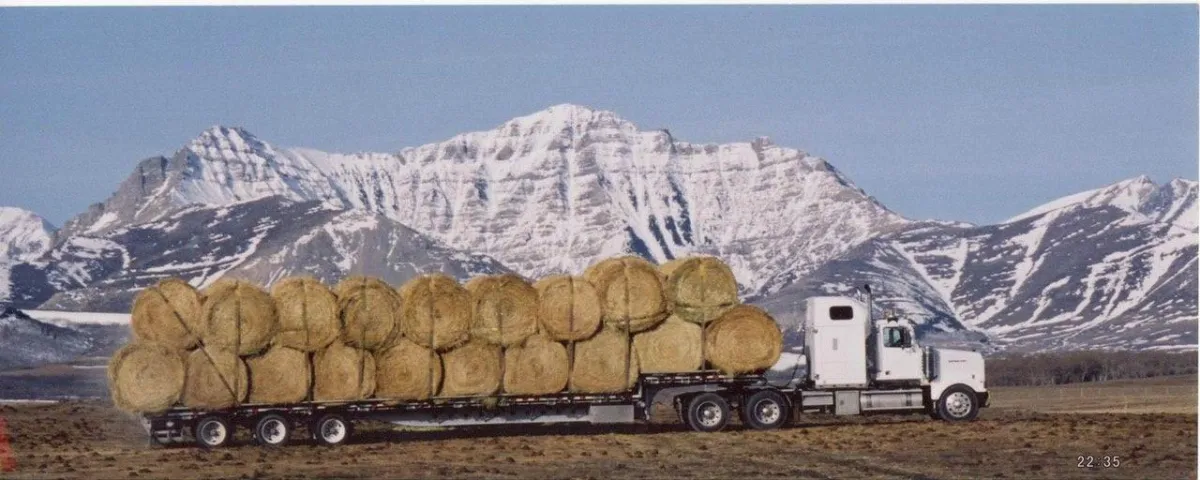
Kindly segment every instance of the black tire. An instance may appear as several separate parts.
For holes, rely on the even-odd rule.
[[[944,421],[955,422],[969,421],[976,418],[979,412],[979,404],[978,397],[972,389],[964,385],[954,385],[944,390],[936,405],[936,416]]]
[[[326,414],[313,423],[310,429],[313,437],[318,443],[331,446],[343,444],[353,435],[353,425],[341,415],[335,414]]]
[[[196,423],[193,431],[193,435],[198,446],[202,448],[209,449],[219,448],[228,445],[232,440],[234,436],[234,426],[222,416],[213,415],[203,418]]]
[[[689,427],[698,432],[714,432],[722,430],[727,425],[730,414],[730,408],[728,402],[719,395],[712,393],[704,393],[691,398],[687,407],[687,423]]]
[[[786,424],[789,419],[789,405],[783,395],[771,390],[762,390],[748,397],[742,405],[741,417],[744,424],[756,430],[767,430],[776,429]]]
[[[256,443],[262,446],[277,447],[287,444],[290,438],[292,431],[292,424],[285,416],[278,414],[268,414],[261,417],[256,424],[254,431],[254,438]]]

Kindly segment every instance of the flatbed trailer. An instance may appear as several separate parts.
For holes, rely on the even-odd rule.
[[[727,375],[712,370],[669,374],[641,374],[632,390],[620,393],[593,394],[563,393],[544,395],[500,395],[488,397],[462,397],[409,401],[378,399],[337,402],[305,402],[286,404],[248,404],[217,410],[175,408],[156,414],[142,416],[142,423],[154,444],[186,442],[189,436],[202,448],[216,448],[230,443],[237,428],[249,429],[256,443],[267,446],[281,446],[289,442],[300,427],[306,429],[310,437],[320,444],[339,445],[352,438],[355,423],[374,421],[413,426],[457,427],[461,426],[566,423],[619,424],[651,421],[653,404],[669,402],[678,418],[695,431],[708,432],[723,430],[736,411],[746,426],[761,430],[780,428],[802,411],[823,411],[841,415],[883,411],[933,412],[928,388],[905,388],[821,390],[765,375]],[[980,406],[988,402],[984,392]]]
[[[207,410],[178,407],[160,413],[143,415],[142,422],[153,443],[160,444],[183,442],[190,435],[201,447],[214,448],[229,443],[236,428],[249,428],[257,444],[282,445],[288,441],[297,427],[306,427],[311,437],[320,443],[331,445],[343,443],[351,437],[354,423],[368,421],[388,422],[401,425],[439,426],[443,427],[500,424],[581,422],[599,424],[631,423],[651,420],[651,406],[662,398],[674,398],[678,405],[687,397],[707,392],[724,401],[713,406],[724,408],[714,417],[711,411],[698,425],[703,430],[714,430],[724,426],[731,408],[742,398],[764,389],[774,391],[762,375],[725,375],[715,370],[672,374],[642,374],[629,392],[596,394],[562,393],[543,395],[500,395],[485,397],[451,397],[414,401],[375,399],[321,402],[313,401],[284,404],[246,404],[223,409]]]

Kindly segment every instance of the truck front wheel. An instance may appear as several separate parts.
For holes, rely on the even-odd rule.
[[[742,419],[745,424],[757,430],[767,430],[779,428],[788,421],[788,410],[786,400],[779,393],[769,390],[763,390],[750,395],[742,406]]]
[[[945,390],[938,401],[936,407],[937,417],[950,422],[966,421],[973,420],[978,415],[979,409],[978,397],[972,389],[964,385],[954,385]]]
[[[728,402],[720,396],[712,393],[705,393],[692,398],[688,404],[687,411],[687,423],[693,430],[701,432],[713,432],[721,430],[727,425],[730,409]]]

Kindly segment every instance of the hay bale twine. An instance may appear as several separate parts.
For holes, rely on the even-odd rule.
[[[569,379],[569,388],[571,392],[592,393],[610,393],[627,391],[635,385],[639,372],[637,352],[630,348],[628,333],[614,328],[605,327],[591,338],[575,344],[574,356]]]
[[[566,347],[544,335],[535,335],[528,338],[522,345],[510,347],[504,351],[504,369],[503,390],[510,394],[539,395],[561,392],[567,385],[569,374],[569,367]]]
[[[602,318],[606,325],[632,332],[644,331],[654,327],[670,314],[670,305],[666,297],[663,286],[664,277],[654,265],[639,257],[626,256],[605,260],[588,268],[584,276],[597,289],[601,302]]]
[[[406,338],[422,346],[440,351],[446,351],[468,340],[474,308],[473,296],[453,278],[443,274],[428,274],[414,278],[401,287],[402,309],[400,320],[400,330]]]
[[[578,341],[591,337],[601,326],[601,316],[600,299],[593,285],[585,279],[563,275],[557,275],[544,278],[535,283],[534,287],[538,294],[539,300],[538,318],[542,331],[556,341]]]
[[[385,399],[408,400],[424,400],[433,396],[439,390],[442,379],[442,358],[435,352],[400,336],[394,345],[375,354],[376,372],[376,384],[375,397]]]
[[[706,359],[714,366],[726,373],[735,374],[759,371],[773,366],[779,359],[782,349],[782,333],[776,322],[762,309],[748,305],[738,305],[707,325],[704,334]]]
[[[703,366],[702,338],[702,328],[697,324],[684,320],[676,315],[672,315],[660,325],[651,330],[639,333],[634,336],[633,342],[637,355],[640,372],[646,373],[665,373],[698,371]]]
[[[379,350],[391,344],[398,333],[397,326],[401,309],[401,301],[399,295],[388,285],[381,280],[365,277],[349,277],[338,284],[335,289],[338,294],[340,315],[342,320],[341,341],[350,346],[372,350]]]
[[[473,278],[465,284],[465,289],[472,294],[474,305],[470,334],[475,338],[506,347],[519,344],[538,332],[538,292],[522,278],[513,274],[482,276]]]
[[[231,350],[238,355],[251,355],[266,349],[279,329],[273,300],[265,291],[246,281],[221,279],[205,290],[205,297],[202,314],[204,327],[203,342],[205,346]]]
[[[442,354],[443,368],[443,382],[439,395],[445,397],[472,396],[488,396],[499,392],[502,380],[501,363],[503,359],[501,347],[479,340],[471,340],[466,343]]]
[[[274,340],[274,344],[299,350],[303,352],[314,352],[332,343],[340,333],[339,306],[337,298],[332,291],[315,278],[306,276],[287,278],[275,284],[271,290],[271,296],[275,303],[279,326],[279,330]]]
[[[335,341],[315,354],[313,360],[313,383],[312,396],[314,401],[345,401],[365,399],[371,396],[376,386],[376,368],[374,356],[366,350],[349,346],[339,341]]]
[[[249,376],[246,364],[232,351],[207,347],[202,347],[189,353],[186,358],[186,377],[182,397],[182,403],[189,408],[206,409],[218,409],[231,407],[243,403],[247,398],[249,387]]]
[[[312,369],[307,352],[279,345],[275,345],[262,354],[246,358],[245,362],[249,373],[249,391],[248,402],[256,404],[275,404],[300,402],[308,399],[312,383]]]
[[[673,303],[673,313],[685,320],[700,324],[704,324],[717,318],[738,303],[738,285],[730,268],[718,258],[707,256],[698,256],[677,259],[660,266],[660,271],[666,276],[665,289],[668,300]]]
[[[175,350],[160,344],[135,342],[125,345],[111,357],[107,370],[108,384],[113,402],[120,409],[136,413],[154,413],[166,410],[178,402],[183,392],[185,377],[185,367],[183,357]]]
[[[177,349],[189,349],[199,344],[203,330],[202,315],[202,300],[198,291],[185,281],[170,277],[144,289],[137,296],[131,309],[131,326],[134,338],[139,341],[156,343]]]

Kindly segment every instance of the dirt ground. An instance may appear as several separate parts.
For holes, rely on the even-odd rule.
[[[997,408],[985,409],[978,421],[952,425],[917,414],[838,418],[814,415],[802,417],[796,425],[778,431],[758,432],[731,425],[725,432],[704,434],[687,431],[682,425],[494,427],[437,431],[398,431],[387,425],[363,426],[352,444],[326,448],[303,440],[279,449],[256,447],[243,438],[241,444],[209,452],[188,446],[165,448],[148,446],[138,421],[101,401],[0,405],[0,416],[7,428],[15,470],[0,473],[0,478],[391,478],[568,478],[591,479],[634,478],[936,478],[1115,478],[1162,479],[1196,478],[1197,426],[1193,391],[1191,413],[1043,413],[1004,404],[1005,391],[997,388]],[[1079,468],[1080,456],[1094,456],[1093,468]],[[1102,466],[1104,456],[1119,457],[1119,466]],[[1016,401],[1024,391],[1011,390],[1005,401]]]

